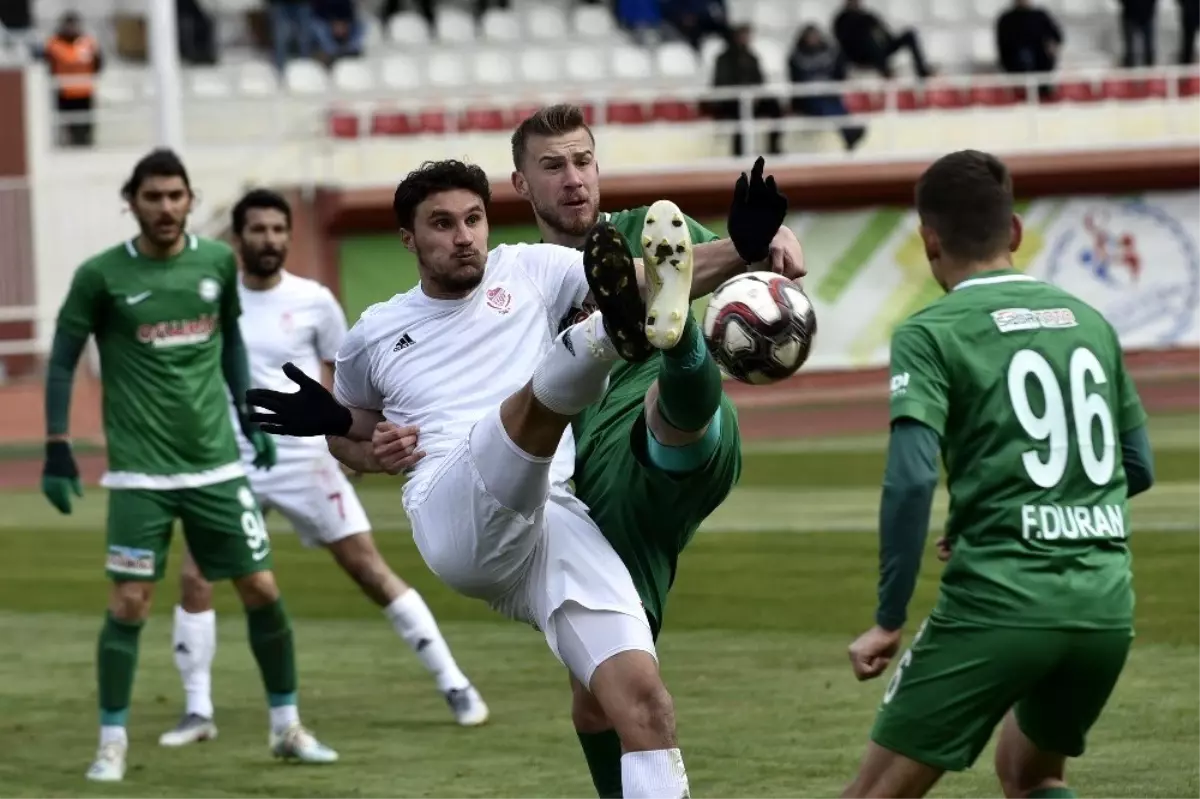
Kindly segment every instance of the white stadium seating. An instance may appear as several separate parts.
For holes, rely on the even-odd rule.
[[[426,20],[416,12],[404,11],[392,16],[387,22],[388,36],[391,44],[399,47],[412,46],[422,46],[428,44],[430,40],[430,33]]]
[[[520,18],[513,12],[501,9],[488,9],[482,17],[480,27],[483,38],[493,43],[508,42],[519,42],[522,37]]]

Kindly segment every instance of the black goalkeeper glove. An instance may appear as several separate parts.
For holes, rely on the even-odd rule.
[[[743,172],[735,184],[734,195],[727,221],[729,237],[742,260],[748,264],[758,263],[768,257],[772,240],[784,222],[788,207],[787,197],[778,190],[773,175],[763,179],[764,159],[760,156],[754,164],[750,177]]]
[[[65,441],[47,441],[45,451],[45,458],[41,484],[41,490],[51,504],[63,514],[70,514],[72,510],[72,494],[77,497],[83,496],[79,472],[69,443]]]
[[[249,389],[245,395],[248,406],[266,409],[272,413],[252,413],[248,419],[266,433],[302,437],[309,437],[325,435],[344,436],[350,429],[353,420],[349,409],[339,404],[328,390],[289,361],[283,367],[283,373],[300,387],[295,393],[287,393],[264,389]]]

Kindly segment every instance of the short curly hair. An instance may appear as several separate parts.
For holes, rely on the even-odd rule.
[[[411,172],[399,183],[394,194],[393,209],[397,223],[402,229],[412,230],[417,206],[433,194],[459,189],[471,192],[479,196],[486,210],[490,202],[490,183],[485,172],[479,166],[452,159],[436,161],[427,161]]]

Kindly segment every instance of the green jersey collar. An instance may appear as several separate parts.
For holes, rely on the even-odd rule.
[[[1014,282],[1035,282],[1037,278],[1008,269],[984,272],[961,282],[954,287],[951,291],[957,291],[961,289],[974,286]]]
[[[136,237],[126,240],[125,247],[130,257],[137,258],[142,257],[136,247],[135,242]],[[186,249],[195,251],[198,247],[198,236],[187,232],[186,236],[187,240]]]

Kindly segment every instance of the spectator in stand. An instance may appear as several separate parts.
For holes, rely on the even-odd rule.
[[[835,38],[848,61],[853,64],[874,69],[887,79],[893,76],[889,60],[898,50],[906,48],[910,51],[917,74],[923,79],[933,73],[924,58],[923,52],[916,32],[911,29],[904,30],[899,36],[893,36],[879,17],[863,8],[861,0],[846,0],[845,5],[835,18],[833,27]]]
[[[1151,66],[1156,63],[1156,46],[1155,21],[1157,0],[1121,0],[1121,23],[1123,39],[1123,63],[1124,67]]]
[[[659,41],[663,18],[659,0],[614,0],[614,11],[617,22],[630,31],[635,39],[643,45],[650,45]]]
[[[0,45],[6,48],[13,48],[28,49],[36,52],[40,50],[36,38],[37,34],[34,28],[30,5],[30,0],[0,0]]]
[[[1047,11],[1033,6],[1031,0],[1015,0],[1013,7],[1001,14],[996,23],[996,40],[1000,63],[1003,70],[1009,73],[1041,73],[1054,71],[1058,55],[1064,40],[1061,28]],[[1053,88],[1048,85],[1041,85],[1038,92],[1043,99],[1049,99]]]
[[[730,32],[724,0],[662,0],[662,9],[664,17],[697,52],[704,38],[713,34],[729,39]]]
[[[843,81],[847,77],[844,56],[824,35],[816,25],[810,24],[802,28],[789,59],[789,73],[792,84]],[[792,110],[797,114],[816,117],[846,116],[847,110],[842,98],[839,94],[796,96],[792,98]],[[846,126],[839,129],[847,150],[853,150],[865,135],[865,128],[861,126]]]
[[[1179,64],[1186,65],[1196,62],[1196,43],[1197,35],[1200,30],[1200,0],[1179,0],[1180,9],[1181,33]]]
[[[340,58],[362,56],[365,30],[353,0],[312,0],[312,33],[316,48],[316,57],[328,66]]]
[[[474,13],[477,18],[481,17],[488,10],[493,8],[506,10],[510,8],[510,0],[475,0],[474,5]]]
[[[759,87],[765,85],[765,78],[758,57],[750,47],[751,27],[745,23],[734,28],[728,47],[716,60],[713,83],[715,88],[743,87]],[[777,98],[758,96],[752,102],[752,113],[754,118],[781,119],[784,113]],[[710,105],[710,109],[713,117],[719,120],[741,120],[741,105],[739,99],[718,100]],[[781,141],[782,133],[778,127],[772,125],[768,131],[768,152],[773,155],[782,153]],[[733,136],[732,153],[736,158],[744,155],[744,143],[740,129]]]
[[[212,16],[199,5],[196,0],[176,0],[177,26],[180,58],[185,64],[196,65],[215,65],[218,61],[218,57],[215,24]]]
[[[90,147],[94,140],[94,122],[92,117],[94,90],[94,77],[102,70],[103,58],[95,39],[83,32],[79,13],[72,11],[62,14],[57,30],[47,41],[41,54],[49,65],[49,69],[57,83],[57,111],[66,117],[66,122],[60,122],[59,130],[65,133],[64,144],[73,147]]]
[[[312,35],[313,29],[312,0],[269,0],[270,21],[274,63],[277,69],[282,73],[294,49],[295,54],[306,59],[312,56]]]

